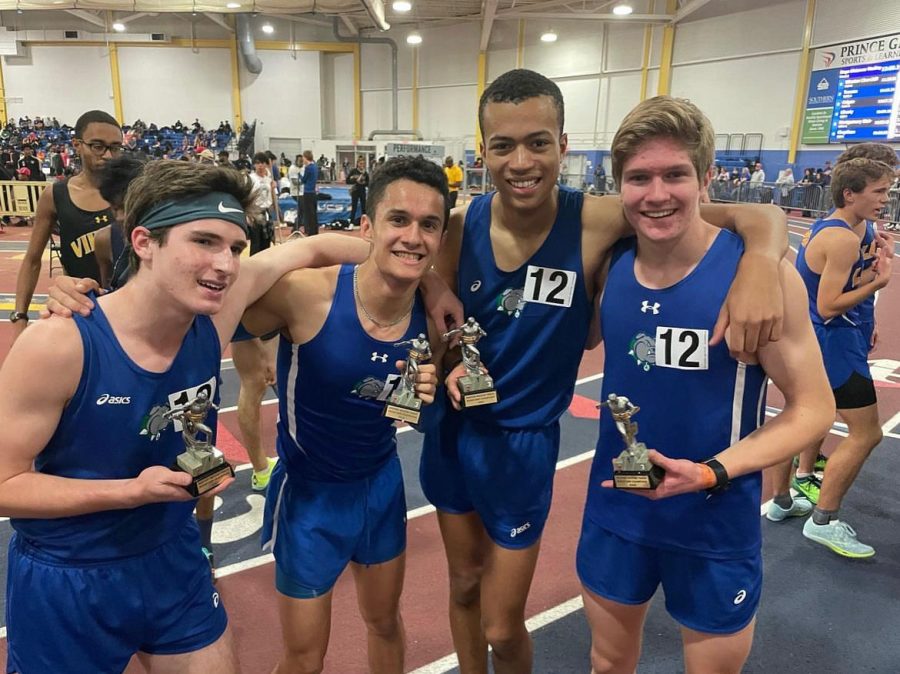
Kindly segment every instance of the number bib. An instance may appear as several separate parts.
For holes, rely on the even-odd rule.
[[[577,276],[576,272],[564,270],[529,265],[527,269],[526,283],[524,290],[524,301],[532,303],[537,303],[561,307],[571,307],[575,289]]]
[[[655,362],[657,366],[686,370],[708,370],[708,330],[704,329],[676,328],[672,327],[658,326],[656,331],[655,350]]]

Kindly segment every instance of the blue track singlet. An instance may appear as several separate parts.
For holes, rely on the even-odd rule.
[[[807,288],[810,318],[815,326],[844,327],[857,327],[860,321],[859,304],[839,316],[828,319],[823,318],[818,311],[817,300],[819,286],[821,275],[811,270],[806,261],[806,251],[810,243],[820,232],[830,228],[841,228],[854,232],[849,224],[839,219],[822,219],[815,222],[804,237],[798,250],[796,262],[796,267]],[[860,252],[857,260],[853,265],[842,292],[852,291],[857,284],[864,267],[864,257],[861,243]]]
[[[35,460],[35,471],[76,479],[132,479],[148,466],[174,466],[177,455],[185,451],[179,422],[166,420],[164,413],[187,403],[203,389],[217,404],[220,360],[220,341],[210,318],[197,315],[169,369],[164,373],[147,372],[132,361],[119,344],[102,309],[102,300],[89,317],[73,316],[82,337],[84,356],[80,385],[64,411],[53,437]],[[158,503],[125,510],[116,510],[52,519],[11,519],[16,532],[41,552],[67,560],[108,560],[141,554],[159,546],[180,533],[191,518],[195,502]],[[204,422],[215,430],[217,418],[212,409]]]
[[[323,327],[313,339],[304,344],[294,344],[281,336],[278,357],[279,420],[277,426],[277,450],[291,474],[324,481],[352,481],[374,475],[395,453],[396,443],[393,421],[382,416],[385,401],[401,379],[394,362],[407,359],[408,347],[394,347],[393,343],[376,340],[366,333],[359,321],[353,291],[353,265],[343,265],[339,273],[332,306]],[[415,338],[419,334],[428,334],[425,312],[420,298],[417,294],[408,329],[399,342]]]
[[[477,344],[482,360],[494,379],[499,398],[496,404],[476,407],[463,411],[467,418],[508,428],[528,428],[543,427],[557,420],[570,403],[587,336],[592,309],[585,285],[582,257],[582,192],[559,186],[557,218],[541,247],[515,271],[505,272],[496,267],[490,233],[492,193],[476,198],[467,209],[458,270],[458,292],[467,316],[473,316],[487,333]]]
[[[602,401],[611,393],[626,397],[641,410],[632,420],[639,424],[638,440],[669,457],[702,461],[727,448],[762,424],[767,378],[760,366],[745,365],[732,358],[724,342],[710,348],[707,343],[743,252],[743,242],[731,232],[721,231],[696,267],[685,278],[668,288],[656,290],[643,287],[635,277],[636,238],[621,241],[615,248],[600,308],[605,355]],[[590,477],[585,518],[623,538],[644,545],[692,552],[713,557],[738,557],[753,553],[760,547],[760,472],[735,478],[728,490],[708,498],[706,493],[689,493],[657,501],[600,486],[601,481],[612,478],[612,461],[624,448],[624,441],[607,409],[601,412],[598,442]]]

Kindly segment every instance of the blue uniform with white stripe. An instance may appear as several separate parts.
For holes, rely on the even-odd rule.
[[[583,194],[579,191],[560,186],[557,215],[544,243],[520,268],[507,272],[496,267],[490,235],[492,193],[475,199],[467,208],[458,269],[458,292],[467,316],[474,316],[487,334],[477,344],[482,360],[494,379],[499,403],[474,407],[457,414],[447,413],[440,430],[426,433],[420,474],[425,494],[439,509],[455,513],[477,511],[494,541],[508,548],[528,547],[539,539],[548,513],[559,444],[559,416],[569,407],[593,309],[585,285],[581,247]]]
[[[156,504],[54,519],[11,519],[15,534],[10,542],[7,593],[9,652],[7,671],[38,672],[121,672],[135,651],[163,654],[190,652],[215,642],[225,629],[227,617],[212,584],[193,515],[194,501]],[[188,403],[203,389],[213,401],[218,401],[219,339],[209,317],[197,316],[170,368],[164,373],[147,372],[130,359],[118,342],[102,310],[102,299],[89,317],[74,316],[81,335],[84,355],[81,380],[71,402],[66,406],[53,437],[35,460],[35,471],[75,479],[127,479],[154,465],[171,466],[184,450],[180,423],[166,421],[162,413]],[[214,430],[217,416],[212,410],[205,421]]]
[[[353,265],[343,265],[339,272],[333,302],[323,328],[306,344],[294,344],[281,336],[278,357],[279,417],[277,427],[277,450],[281,460],[272,471],[262,531],[264,546],[272,549],[277,562],[276,581],[279,592],[299,598],[318,596],[329,591],[349,561],[368,565],[392,560],[405,549],[405,501],[393,422],[383,416],[385,401],[401,380],[395,362],[406,359],[409,349],[371,338],[359,322],[353,290]],[[398,343],[428,332],[424,307],[417,294],[407,331]]]
[[[626,397],[641,410],[633,420],[639,424],[638,440],[670,457],[704,461],[754,431],[763,421],[767,377],[761,367],[741,363],[732,358],[724,342],[711,348],[707,343],[743,252],[743,242],[731,232],[721,231],[696,267],[681,281],[665,289],[644,288],[635,277],[636,238],[623,241],[615,247],[600,309],[605,355],[602,401],[611,393]],[[707,498],[706,493],[691,493],[656,501],[599,485],[612,477],[612,461],[625,447],[611,414],[604,408],[600,418],[598,443],[592,466],[578,558],[578,571],[584,585],[597,594],[624,603],[644,603],[662,582],[670,612],[679,622],[699,631],[730,633],[745,627],[755,612],[761,581],[759,512],[761,472],[735,478],[728,490]],[[684,587],[684,573],[709,582],[690,583],[694,589]]]
[[[803,240],[798,251],[796,266],[807,288],[809,311],[815,333],[821,349],[827,375],[832,389],[837,390],[846,384],[855,372],[868,380],[872,379],[867,359],[869,343],[861,321],[869,316],[866,309],[861,310],[862,304],[858,304],[839,316],[827,319],[818,312],[817,299],[821,275],[810,269],[806,261],[806,251],[811,241],[821,232],[831,228],[852,230],[849,224],[839,219],[823,219],[815,222]],[[857,286],[861,274],[866,264],[861,244],[859,256],[853,265],[842,292],[849,292]]]
[[[871,341],[875,326],[875,294],[871,294],[858,305],[858,318],[861,331],[868,350],[871,350]],[[876,230],[874,221],[866,221],[866,229],[861,242],[862,267],[864,271],[870,269],[875,262],[876,242]]]

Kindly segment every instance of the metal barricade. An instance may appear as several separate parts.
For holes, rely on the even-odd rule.
[[[808,217],[826,212],[831,209],[830,190],[819,184],[801,184],[787,185],[772,183],[741,182],[736,185],[731,181],[712,181],[709,188],[709,195],[712,201],[764,204],[774,204],[786,210],[798,210]]]
[[[39,198],[44,189],[51,185],[52,181],[41,182],[35,181],[0,181],[0,216],[11,216],[30,217],[34,216]]]
[[[889,192],[890,201],[884,208],[881,213],[879,219],[887,222],[890,230],[896,231],[900,221],[900,187],[894,187]]]

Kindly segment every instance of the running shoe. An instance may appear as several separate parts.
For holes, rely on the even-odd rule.
[[[834,552],[845,557],[858,559],[872,557],[875,553],[874,548],[858,541],[856,532],[848,523],[837,520],[833,520],[824,525],[817,525],[811,517],[804,523],[803,534],[808,539],[826,546]]]
[[[814,465],[814,472],[820,472],[824,471],[828,459],[829,458],[822,454],[818,454],[817,458]],[[794,457],[793,461],[793,465],[795,468],[799,468],[799,457]]]
[[[267,467],[260,471],[254,471],[251,480],[251,488],[255,491],[264,491],[268,486],[270,479],[272,470],[278,461],[278,457],[267,457]]]
[[[791,517],[799,517],[808,515],[813,509],[812,503],[804,497],[795,497],[790,508],[785,509],[780,506],[773,500],[769,503],[766,514],[767,519],[774,522],[779,522]]]
[[[797,478],[795,475],[791,482],[791,486],[811,503],[814,505],[818,503],[821,486],[821,481],[814,474],[803,478]]]

